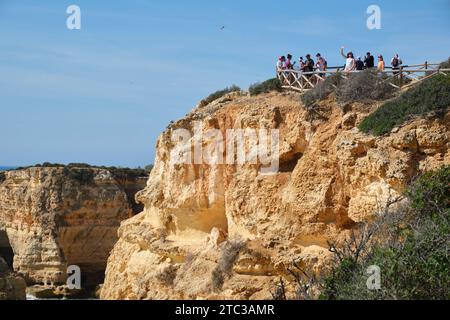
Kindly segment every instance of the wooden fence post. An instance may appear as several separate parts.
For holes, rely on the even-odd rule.
[[[403,83],[403,66],[400,66],[400,87],[402,87]]]

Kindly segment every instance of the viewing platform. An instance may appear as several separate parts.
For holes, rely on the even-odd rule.
[[[408,88],[436,75],[440,74],[449,75],[450,73],[450,69],[446,68],[440,68],[440,63],[431,63],[425,62],[424,64],[404,65],[396,69],[388,67],[383,71],[378,71],[381,76],[382,81],[386,81],[390,85],[398,89]],[[362,72],[358,70],[352,71],[344,71],[344,67],[331,67],[324,71],[317,70],[312,72],[303,72],[299,70],[293,70],[277,69],[276,72],[277,78],[282,82],[282,88],[302,92],[312,89],[325,80],[329,76],[337,75],[346,80],[350,74]]]

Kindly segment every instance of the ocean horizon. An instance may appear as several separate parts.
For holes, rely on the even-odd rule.
[[[18,167],[14,166],[0,166],[0,171],[12,170]]]

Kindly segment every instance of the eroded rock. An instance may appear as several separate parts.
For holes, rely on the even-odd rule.
[[[117,230],[121,221],[133,216],[132,203],[128,197],[127,190],[123,185],[124,181],[117,181],[108,170],[89,168],[52,168],[40,167],[4,172],[4,178],[0,185],[0,255],[5,255],[11,267],[25,278],[28,284],[38,284],[46,290],[54,290],[61,284],[65,284],[67,276],[66,272],[69,265],[77,265],[81,268],[83,285],[98,284],[103,280],[107,258],[117,239]],[[145,180],[133,180],[127,181],[136,188],[145,186]]]
[[[364,117],[364,111],[372,108],[353,108],[352,114],[344,115],[333,100],[324,101],[320,107],[321,117],[314,117],[298,103],[298,95],[289,93],[272,93],[254,97],[236,96],[195,109],[184,118],[170,125],[158,140],[155,165],[146,188],[136,196],[146,206],[142,213],[122,223],[119,232],[120,238],[109,257],[105,281],[100,297],[109,299],[270,299],[274,283],[281,276],[289,278],[288,268],[295,259],[319,274],[324,270],[330,257],[327,241],[342,241],[360,221],[367,221],[391,199],[401,194],[410,180],[421,170],[428,170],[450,163],[448,148],[449,115],[443,120],[422,119],[412,120],[388,136],[378,137],[362,134],[353,126]],[[170,160],[174,147],[171,134],[177,129],[194,130],[194,121],[200,121],[202,129],[214,128],[223,133],[228,129],[280,129],[280,170],[274,175],[260,175],[260,164],[181,164],[173,165]],[[222,252],[227,241],[241,238],[246,244],[233,264],[233,271],[224,276],[224,285],[217,290],[212,274],[222,259]],[[169,270],[172,278],[168,284],[158,280],[163,270]],[[205,141],[202,146],[207,148],[210,142]]]

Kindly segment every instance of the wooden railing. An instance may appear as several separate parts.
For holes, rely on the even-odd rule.
[[[388,67],[383,71],[378,71],[382,79],[392,86],[399,89],[410,87],[424,80],[439,74],[450,75],[450,69],[440,68],[440,64],[424,62],[424,64],[404,65],[396,69]],[[326,77],[334,75],[347,79],[349,75],[360,72],[362,71],[343,71],[343,67],[331,67],[324,71],[303,72],[298,70],[276,70],[277,78],[281,81],[283,89],[288,89],[303,92],[311,89],[321,82],[325,80]]]

